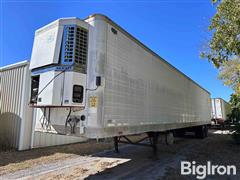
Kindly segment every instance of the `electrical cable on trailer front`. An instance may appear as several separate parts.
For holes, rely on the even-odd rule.
[[[50,85],[53,80],[66,71],[70,69],[73,65],[69,66],[65,69],[63,70],[58,74],[53,77],[42,89],[36,96],[35,99],[37,101],[39,95]]]

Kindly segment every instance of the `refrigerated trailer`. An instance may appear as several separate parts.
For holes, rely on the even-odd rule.
[[[231,110],[230,104],[226,102],[226,101],[221,98],[213,98],[211,99],[212,115],[212,124],[223,124],[227,119],[228,121],[228,114],[230,114]]]
[[[156,137],[159,132],[170,132],[180,129],[193,128],[199,133],[206,133],[206,125],[210,124],[211,114],[210,93],[187,76],[174,67],[114,22],[104,15],[96,14],[90,16],[83,20],[76,18],[61,18],[37,30],[35,35],[30,67],[32,73],[31,106],[37,108],[36,117],[36,128],[40,131],[93,138],[102,138],[113,137],[118,143],[119,137],[133,134],[146,133],[151,137]]]

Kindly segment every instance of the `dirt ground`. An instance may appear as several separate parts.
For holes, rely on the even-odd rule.
[[[24,179],[105,179],[165,179],[169,180],[174,179],[195,179],[195,176],[180,176],[180,162],[184,160],[191,161],[195,161],[199,164],[206,164],[207,160],[213,163],[211,164],[234,165],[237,167],[237,176],[208,176],[207,179],[240,179],[240,172],[238,172],[240,168],[240,145],[234,144],[229,134],[216,130],[211,130],[207,139],[196,139],[193,135],[189,134],[182,138],[176,138],[174,145],[169,146],[162,144],[158,144],[158,157],[154,156],[151,149],[147,147],[128,145],[122,145],[118,154],[113,151],[113,142],[98,142],[92,141],[84,143],[32,150],[30,151],[18,152],[14,151],[10,152],[0,152],[0,179],[15,179],[19,178]]]
[[[106,151],[114,148],[113,143],[111,139],[108,139],[100,142],[96,142],[95,140],[91,140],[87,142],[59,146],[43,148],[34,149],[26,151],[4,151],[4,152],[0,150],[0,177],[5,174],[13,173],[13,172],[29,168],[40,164],[45,165],[45,164],[57,162],[62,160],[67,159],[75,158],[81,156],[89,156],[98,152]],[[143,135],[136,136],[131,136],[131,139],[136,140],[143,137]]]

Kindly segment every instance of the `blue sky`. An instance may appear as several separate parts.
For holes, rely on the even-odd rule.
[[[1,0],[1,19],[0,32],[1,36],[0,43],[1,48],[0,57],[0,66],[11,64],[25,59],[30,60],[35,30],[61,17],[75,17],[84,18],[91,14],[100,13],[107,15],[114,21],[170,63],[187,75],[206,89],[212,94],[212,97],[221,97],[229,101],[229,95],[233,92],[230,88],[223,86],[221,81],[217,77],[218,73],[211,63],[206,60],[200,59],[199,53],[208,35],[207,29],[210,19],[215,14],[215,7],[211,4],[211,0],[184,0],[126,1],[103,1],[99,0],[77,1],[15,1]]]

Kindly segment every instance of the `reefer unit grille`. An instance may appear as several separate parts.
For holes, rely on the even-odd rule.
[[[86,73],[87,56],[88,48],[88,31],[85,29],[79,26],[73,25],[69,25],[64,27],[64,31],[62,47],[62,57],[61,55],[62,60],[62,64],[67,65],[73,65],[77,67],[82,73]]]
[[[76,35],[76,39],[75,54],[75,63],[77,64],[84,65],[85,67],[87,60],[87,40],[88,35],[87,30],[83,29],[84,28],[77,27]]]
[[[63,59],[63,63],[66,64],[72,64],[73,60],[74,46],[74,41],[75,27],[73,26],[67,26],[69,27],[65,27],[64,36],[63,49],[64,47]]]

